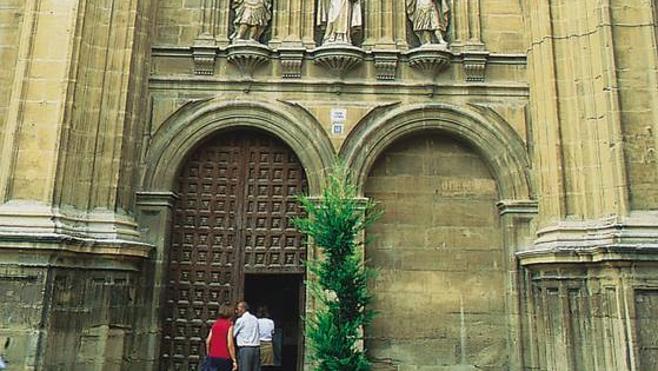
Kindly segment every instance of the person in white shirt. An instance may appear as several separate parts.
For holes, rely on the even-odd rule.
[[[239,317],[236,321],[233,328],[233,333],[236,339],[236,343],[238,347],[238,367],[240,371],[260,371],[260,339],[258,319],[249,312],[249,304],[243,301],[237,304],[236,312]]]
[[[268,309],[266,306],[260,306],[257,313],[259,329],[260,353],[261,366],[271,367],[275,366],[274,361],[274,356],[272,340],[275,328],[274,322],[270,317]]]

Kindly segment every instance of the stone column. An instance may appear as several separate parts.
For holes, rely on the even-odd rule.
[[[231,0],[203,0],[206,1],[213,1],[215,8],[216,15],[214,19],[215,21],[215,25],[214,32],[215,38],[219,47],[224,48],[228,46],[230,42],[229,38],[230,26],[230,5]]]
[[[1,300],[2,313],[16,312],[9,324],[14,348],[7,350],[12,366],[21,369],[84,368],[88,348],[70,346],[71,339],[87,339],[83,345],[122,344],[134,313],[131,293],[134,289],[136,273],[149,253],[150,245],[143,242],[132,214],[132,192],[139,132],[147,78],[150,44],[148,32],[154,11],[151,0],[131,1],[25,0],[17,23],[17,59],[2,65],[15,73],[0,152],[0,285],[5,293],[15,289],[14,298]],[[108,354],[102,349],[97,354],[107,366],[128,358],[122,346]]]

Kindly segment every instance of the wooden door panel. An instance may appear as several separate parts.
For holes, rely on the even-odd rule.
[[[247,165],[247,184],[244,235],[245,233],[245,272],[250,273],[303,273],[306,248],[303,236],[294,229],[291,219],[300,215],[301,211],[295,197],[306,189],[306,177],[300,162],[294,154],[283,144],[271,138],[262,138],[252,142],[249,147],[249,161]]]

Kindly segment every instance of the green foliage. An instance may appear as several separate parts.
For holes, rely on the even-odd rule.
[[[374,315],[373,311],[367,308],[373,299],[366,285],[374,273],[363,264],[363,257],[359,252],[358,235],[381,214],[373,202],[358,200],[356,188],[351,182],[348,172],[344,166],[336,165],[330,175],[321,198],[318,201],[305,196],[300,197],[300,201],[308,214],[307,218],[297,218],[294,222],[299,230],[308,235],[321,250],[321,258],[313,262],[308,262],[309,271],[315,279],[308,280],[312,295],[319,304],[316,312],[308,320],[307,336],[309,340],[311,357],[318,371],[363,371],[370,370],[370,364],[364,353],[359,348],[359,344],[362,339],[362,328],[370,323]]]

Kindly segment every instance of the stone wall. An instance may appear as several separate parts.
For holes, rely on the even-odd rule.
[[[85,369],[157,369],[160,324],[177,170],[191,150],[206,138],[233,127],[250,127],[266,131],[288,143],[304,165],[312,195],[320,194],[326,173],[338,155],[354,169],[359,191],[382,201],[388,214],[368,232],[378,238],[366,253],[383,273],[373,286],[381,316],[367,333],[370,352],[380,369],[471,368],[553,370],[639,370],[655,368],[655,303],[658,239],[655,149],[657,145],[656,2],[647,0],[572,1],[568,0],[454,0],[448,33],[450,50],[426,56],[409,30],[402,0],[364,1],[366,26],[356,48],[326,57],[319,53],[314,0],[275,1],[273,19],[257,57],[230,48],[230,0],[5,0],[0,7],[0,260],[0,345],[13,366],[26,369],[72,368]],[[428,314],[427,328],[410,327],[409,311]],[[336,127],[336,111],[345,117]]]
[[[16,61],[18,57],[18,49],[20,33],[20,29],[24,13],[24,2],[19,0],[13,1],[5,1],[0,7],[0,61],[3,65],[2,71],[0,71],[0,143],[4,142],[9,103],[13,85],[16,65]]]
[[[380,272],[372,288],[376,296],[374,308],[380,315],[366,332],[366,346],[378,370],[394,370],[412,368],[448,369],[456,366],[487,370],[509,369],[507,349],[508,318],[505,312],[505,285],[504,252],[496,202],[498,195],[495,181],[478,154],[466,145],[443,133],[427,132],[401,139],[392,145],[379,158],[370,172],[365,190],[366,196],[380,203],[385,209],[384,217],[368,230],[366,236],[374,241],[365,248],[368,264]]]

